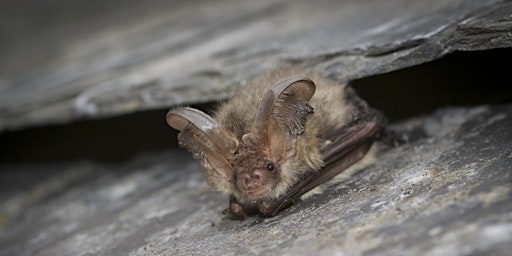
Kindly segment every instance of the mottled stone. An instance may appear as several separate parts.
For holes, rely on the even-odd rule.
[[[512,104],[465,108],[447,108],[391,125],[390,129],[407,134],[409,142],[394,148],[378,143],[377,161],[345,181],[331,187],[325,193],[300,202],[273,218],[265,219],[255,216],[242,221],[224,219],[221,212],[227,207],[227,196],[208,190],[199,164],[186,151],[176,148],[163,152],[143,155],[117,164],[73,160],[53,163],[23,163],[0,166],[0,255],[364,255],[509,255],[512,250]],[[160,1],[125,1],[122,5],[115,1],[51,1],[10,3],[0,9],[0,131],[91,118],[120,115],[137,111],[224,99],[248,79],[282,63],[308,67],[331,78],[341,81],[383,73],[427,62],[457,50],[482,50],[512,46],[512,2],[499,0],[367,1],[268,1],[234,2],[222,0],[201,3]]]
[[[325,193],[300,202],[273,218],[265,219],[252,217],[240,222],[223,219],[221,212],[227,205],[227,196],[208,191],[200,167],[184,150],[177,149],[159,154],[142,156],[120,165],[109,165],[89,162],[36,166],[50,175],[39,177],[27,188],[9,188],[0,206],[3,222],[0,232],[0,255],[251,255],[509,255],[512,248],[512,131],[512,105],[465,108],[447,108],[425,116],[413,118],[391,126],[393,130],[404,132],[409,136],[409,142],[394,148],[379,144],[376,162],[347,180],[328,189]],[[2,183],[16,180],[26,170],[33,170],[35,166],[27,164],[24,169],[19,166],[2,166],[0,174],[5,175],[11,170],[18,170],[8,179],[2,176]]]

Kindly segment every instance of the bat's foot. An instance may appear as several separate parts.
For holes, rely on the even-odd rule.
[[[262,202],[258,204],[258,211],[265,217],[270,217],[274,216],[275,205],[269,202],[263,201]]]
[[[275,216],[283,210],[293,205],[293,201],[285,200],[283,201],[269,201],[271,202],[266,201],[262,201],[262,202],[258,204],[258,211],[266,218]]]
[[[246,216],[246,211],[244,206],[238,202],[235,197],[231,195],[229,203],[229,207],[223,211],[223,214],[229,218],[233,220],[244,220]]]
[[[231,220],[240,220],[240,221],[245,219],[246,215],[244,214],[237,214],[230,212],[229,208],[227,208],[223,210],[222,213],[224,216],[223,218],[227,218]]]

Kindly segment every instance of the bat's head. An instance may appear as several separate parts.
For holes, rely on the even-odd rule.
[[[180,131],[178,138],[180,146],[189,150],[205,169],[209,183],[216,189],[234,195],[240,202],[251,202],[276,196],[276,191],[283,182],[290,183],[291,169],[295,166],[288,161],[305,150],[297,149],[298,138],[304,131],[307,116],[314,111],[308,102],[315,92],[315,84],[307,78],[291,78],[275,85],[265,93],[258,108],[255,118],[249,133],[237,137],[233,132],[221,125],[210,116],[198,110],[190,108],[180,108],[171,110],[167,115],[167,121],[170,126]]]
[[[236,156],[232,166],[234,188],[233,194],[240,194],[246,197],[254,200],[271,196],[277,185],[281,181],[280,164],[269,155],[256,149],[244,146]]]

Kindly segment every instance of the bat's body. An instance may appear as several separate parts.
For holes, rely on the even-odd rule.
[[[265,216],[273,216],[302,195],[340,173],[365,155],[384,124],[384,118],[356,95],[352,88],[344,85],[336,85],[331,81],[315,78],[315,82],[306,77],[294,77],[281,72],[262,81],[258,81],[241,89],[227,102],[219,106],[213,118],[197,110],[185,108],[171,110],[167,116],[168,124],[181,131],[179,138],[180,145],[188,149],[202,164],[206,172],[208,182],[215,189],[231,195],[228,211],[231,218],[242,219],[249,212],[256,210]]]

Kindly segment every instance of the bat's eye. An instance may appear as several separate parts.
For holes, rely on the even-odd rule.
[[[266,167],[267,171],[271,172],[274,171],[275,168],[273,164],[271,163],[269,163]]]
[[[234,173],[233,176],[235,180],[238,180],[239,174],[238,173]]]

